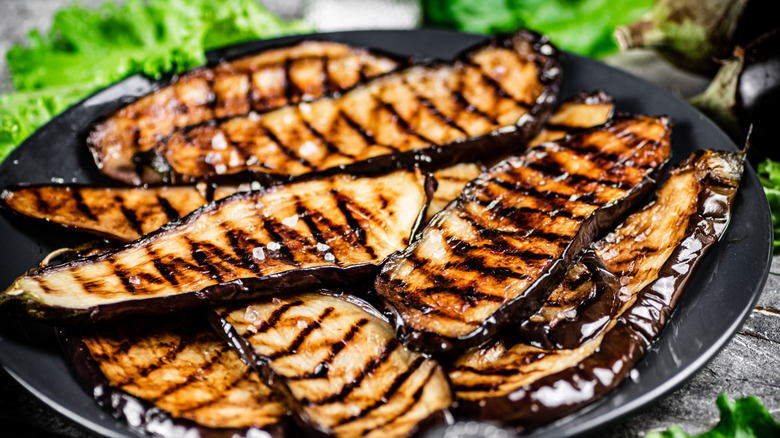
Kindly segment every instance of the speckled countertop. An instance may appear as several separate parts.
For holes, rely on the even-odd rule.
[[[674,422],[689,433],[700,433],[712,427],[718,420],[718,413],[714,402],[719,393],[726,392],[732,399],[754,394],[759,397],[776,418],[780,418],[780,257],[775,257],[764,291],[756,307],[741,330],[715,358],[699,373],[671,394],[661,399],[650,408],[600,433],[601,438],[642,437],[646,431],[664,429]],[[0,437],[53,437],[86,438],[94,435],[49,408],[24,390],[0,370]],[[45,29],[50,25],[52,13],[72,0],[0,0],[0,53],[4,53],[14,43],[20,41],[31,28]],[[688,96],[700,90],[707,83],[703,79],[685,75],[675,71],[648,53],[636,53],[613,58],[608,61],[656,83],[679,95]],[[8,71],[3,60],[0,64],[0,92],[11,91]],[[81,4],[88,6],[99,4],[103,0],[80,0]]]

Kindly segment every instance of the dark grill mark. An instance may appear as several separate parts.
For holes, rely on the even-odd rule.
[[[124,204],[124,199],[120,196],[115,196],[114,198],[115,202],[119,205],[122,213],[125,217],[128,223],[134,231],[135,231],[140,235],[146,234],[143,231],[142,226],[135,213],[132,209],[127,208]]]
[[[359,332],[361,327],[369,323],[369,320],[365,318],[361,318],[351,326],[348,332],[344,335],[343,339],[337,341],[331,344],[329,356],[315,367],[314,371],[298,376],[285,377],[289,381],[295,380],[295,381],[318,378],[326,378],[329,366],[337,356]]]
[[[416,370],[424,363],[425,359],[423,356],[418,356],[403,373],[397,375],[393,382],[381,396],[376,398],[374,402],[361,410],[361,412],[355,415],[341,419],[337,423],[337,425],[342,425],[359,419],[364,417],[377,408],[387,403]]]
[[[255,273],[259,273],[260,269],[258,265],[255,262],[254,256],[243,248],[242,241],[240,237],[242,232],[241,230],[229,228],[230,226],[223,222],[221,225],[226,236],[227,236],[229,244],[233,253],[240,259],[243,266]],[[255,245],[255,247],[262,246],[260,245]]]
[[[370,375],[389,359],[391,355],[400,345],[399,341],[395,338],[391,338],[385,345],[381,353],[378,357],[372,357],[364,369],[355,379],[344,386],[340,392],[331,395],[319,400],[312,400],[304,398],[299,402],[304,405],[324,405],[342,401],[355,389],[359,387],[366,376]]]
[[[258,326],[256,326],[256,331],[248,331],[243,334],[243,338],[250,338],[257,333],[264,333],[273,328],[282,316],[289,310],[304,304],[303,300],[299,300],[292,302],[283,304],[272,312],[271,315]],[[242,303],[239,308],[246,307]]]
[[[228,345],[224,345],[218,350],[216,350],[215,354],[209,358],[206,362],[198,368],[197,372],[191,374],[182,382],[173,385],[162,392],[159,396],[155,397],[150,400],[154,403],[169,395],[182,389],[196,381],[209,370],[213,368],[218,361],[229,349]]]
[[[438,368],[434,367],[428,372],[428,374],[421,384],[413,394],[410,402],[406,403],[404,409],[400,410],[398,415],[384,422],[380,425],[363,431],[362,435],[364,436],[374,430],[385,427],[395,422],[399,418],[410,412],[411,410],[420,400],[424,391],[436,373],[437,369]]]
[[[516,98],[506,91],[500,83],[490,76],[483,70],[481,65],[471,62],[467,64],[477,69],[480,73],[482,82],[491,87],[498,96],[509,99],[513,101],[519,106],[524,108],[527,110],[531,108],[531,104],[523,101]]]
[[[406,79],[403,79],[404,84],[411,90],[417,100],[426,110],[440,121],[457,130],[462,133],[466,138],[471,136],[461,127],[455,123],[453,119],[443,114],[435,105],[431,100],[419,93],[415,87],[409,85]]]
[[[374,249],[366,245],[366,233],[352,214],[350,207],[355,208],[369,218],[373,216],[369,213],[364,211],[360,206],[355,204],[346,196],[333,189],[329,192],[337,200],[337,205],[344,217],[347,224],[351,230],[357,237],[358,242],[365,247],[366,251],[373,257],[375,257]]]
[[[205,270],[210,278],[219,282],[223,282],[223,277],[214,264],[210,262],[209,255],[205,250],[200,248],[200,243],[193,242],[189,237],[185,236],[184,239],[187,243],[189,247],[189,251],[192,257],[199,266]]]
[[[260,126],[263,131],[262,134],[264,135],[280,149],[282,153],[293,160],[297,161],[303,165],[313,170],[316,170],[316,166],[313,166],[309,161],[304,158],[300,157],[297,152],[283,144],[277,136],[268,128],[264,126]]]
[[[300,116],[300,110],[298,110],[299,114],[299,117],[305,128],[325,146],[330,154],[335,154],[343,156],[353,160],[356,158],[354,155],[348,154],[342,151],[334,144],[326,138],[323,134],[318,131],[306,120]]]
[[[321,63],[321,67],[322,71],[320,80],[321,80],[321,95],[328,95],[332,93],[335,89],[338,89],[338,87],[330,77],[329,68],[329,57],[323,55],[320,59]]]
[[[423,135],[417,132],[409,123],[409,122],[402,117],[391,104],[384,101],[380,98],[375,96],[372,96],[379,105],[379,107],[390,113],[393,119],[403,131],[429,144],[437,144],[437,143],[427,138]]]
[[[305,328],[300,331],[296,337],[288,347],[282,351],[278,351],[268,356],[268,359],[273,360],[290,355],[297,354],[297,350],[311,333],[315,330],[320,328],[323,320],[324,320],[336,310],[332,307],[327,307],[319,316],[316,320],[308,324]]]
[[[200,403],[194,405],[185,409],[180,410],[180,413],[192,412],[215,404],[225,399],[231,390],[240,382],[248,378],[248,377],[252,371],[249,367],[241,375],[228,383],[218,396]],[[265,401],[271,400],[270,398],[266,398]]]
[[[191,333],[190,336],[181,338],[178,343],[174,344],[165,354],[155,357],[153,362],[145,365],[135,371],[136,375],[132,375],[126,376],[124,380],[114,383],[115,386],[120,387],[126,386],[132,384],[140,377],[145,378],[151,373],[167,363],[172,362],[177,356],[181,352],[188,346],[192,339]],[[136,344],[135,340],[130,340],[130,344]],[[127,348],[123,353],[129,352],[130,345]]]
[[[307,227],[310,233],[316,242],[319,243],[325,244],[325,240],[322,235],[322,234],[312,219],[313,212],[309,211],[300,199],[296,199],[295,204],[296,212],[298,216],[304,223]]]
[[[378,145],[378,144],[374,137],[361,125],[353,119],[342,110],[340,110],[339,113],[340,117],[345,121],[350,128],[360,135],[366,144],[366,146]],[[395,152],[399,152],[399,150],[388,145],[382,145],[391,149]]]
[[[180,216],[177,210],[172,207],[168,200],[161,196],[157,194],[157,201],[167,218],[168,222],[178,220]]]
[[[85,203],[80,190],[76,188],[72,190],[73,199],[76,203],[76,206],[78,210],[91,220],[96,221],[98,220],[96,215],[90,210],[88,205]]]
[[[161,259],[155,252],[154,248],[149,248],[148,254],[152,261],[155,268],[161,276],[173,286],[175,287],[179,285],[179,283],[176,277],[175,272],[176,271],[175,267],[165,264]]]
[[[119,278],[126,292],[132,295],[136,294],[134,287],[129,280],[128,274],[125,270],[118,262],[113,255],[106,258],[106,260],[109,262],[116,277]],[[88,293],[92,292],[89,287],[85,284],[84,290]],[[77,271],[73,271],[73,276],[78,280]],[[82,281],[79,283],[84,284],[84,282]]]
[[[302,243],[304,242],[301,236],[293,230],[286,227],[282,224],[276,221],[271,217],[267,217],[262,220],[263,227],[269,235],[271,241],[279,243],[280,247],[279,251],[267,251],[271,254],[278,253],[286,263],[296,266],[300,266],[300,263],[296,262],[294,256],[290,250],[285,244],[291,240],[295,240],[299,238]]]
[[[532,187],[525,186],[518,182],[507,181],[497,177],[493,177],[489,181],[505,189],[513,192],[549,202],[558,202],[557,205],[561,202],[581,202],[590,205],[601,205],[593,199],[594,195],[590,193],[581,195],[577,194],[572,197],[572,195],[550,191],[539,191]]]

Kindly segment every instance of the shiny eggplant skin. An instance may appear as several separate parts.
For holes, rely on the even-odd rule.
[[[272,391],[248,365],[212,330],[203,314],[186,314],[178,318],[140,320],[133,324],[122,323],[97,325],[88,329],[58,328],[58,334],[72,368],[89,394],[93,395],[100,406],[135,429],[148,434],[168,438],[179,437],[226,438],[250,436],[285,437],[289,429],[287,410]]]
[[[180,219],[205,204],[225,197],[241,190],[238,186],[216,186],[203,184],[186,186],[128,187],[106,187],[79,185],[17,185],[6,188],[0,195],[1,205],[17,214],[89,233],[118,242],[129,242],[158,229],[166,223]],[[248,185],[244,189],[252,188]]]
[[[447,420],[452,402],[452,392],[444,370],[436,361],[403,348],[395,337],[391,327],[380,313],[363,300],[344,293],[318,291],[241,304],[217,310],[212,321],[218,332],[224,333],[246,362],[252,364],[292,409],[294,417],[310,436],[367,437],[401,437],[420,433]]]
[[[241,192],[207,205],[184,218],[124,246],[98,255],[32,271],[16,280],[0,297],[0,304],[20,305],[31,315],[45,319],[78,322],[101,320],[132,314],[149,315],[174,312],[185,308],[234,299],[247,299],[284,290],[290,292],[324,284],[370,282],[387,255],[406,246],[424,216],[433,187],[433,179],[416,169],[396,171],[380,177],[362,177],[342,174],[248,192]]]
[[[560,67],[557,50],[547,39],[529,31],[521,31],[515,34],[491,40],[461,55],[454,64],[439,62],[423,63],[379,77],[337,96],[289,106],[265,113],[232,118],[175,132],[141,158],[171,182],[257,180],[263,182],[286,180],[307,174],[340,171],[357,172],[382,171],[399,166],[420,165],[429,170],[501,155],[523,147],[549,116],[557,98],[560,80]]]
[[[620,308],[621,302],[618,297],[620,286],[619,280],[609,269],[601,258],[591,248],[585,248],[569,267],[563,280],[552,292],[538,312],[521,323],[506,330],[502,335],[511,337],[514,342],[518,342],[549,350],[556,349],[575,349],[590,341],[602,333]]]
[[[456,361],[449,372],[459,400],[460,414],[467,417],[511,423],[520,431],[526,431],[564,416],[603,396],[626,379],[634,365],[640,360],[665,324],[699,263],[723,234],[729,222],[731,207],[743,171],[744,153],[701,150],[677,167],[659,191],[656,201],[630,216],[614,231],[595,244],[594,248],[613,272],[621,278],[620,298],[621,307],[605,333],[573,350],[547,350],[516,343],[509,339],[499,339],[467,352]]]
[[[407,65],[408,60],[334,42],[320,41],[305,41],[295,45],[271,49],[253,55],[207,67],[199,68],[177,77],[173,81],[97,122],[88,137],[87,142],[99,169],[109,177],[130,184],[159,182],[159,176],[138,164],[134,157],[136,153],[151,149],[159,140],[168,136],[178,129],[212,120],[246,114],[252,111],[266,111],[289,104],[312,100],[348,89],[360,82]]]
[[[571,98],[556,108],[549,120],[536,136],[528,144],[529,148],[545,142],[561,139],[568,133],[581,129],[599,125],[606,123],[613,115],[614,105],[610,96],[602,91],[598,91],[591,93],[582,92]],[[458,196],[468,182],[479,176],[485,169],[480,163],[461,163],[432,172],[438,183],[429,207],[426,222]]]
[[[570,262],[597,235],[643,198],[655,185],[655,178],[670,156],[670,121],[667,117],[621,116],[604,125],[581,131],[556,142],[545,143],[500,163],[470,183],[457,199],[435,217],[420,233],[421,237],[404,250],[389,257],[374,285],[392,318],[400,339],[411,349],[430,352],[452,352],[481,344],[512,322],[529,317],[539,310],[552,289],[563,277]]]

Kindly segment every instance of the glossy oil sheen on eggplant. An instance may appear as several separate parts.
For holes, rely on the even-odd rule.
[[[154,435],[169,437],[174,436],[219,437],[252,436],[248,429],[255,429],[252,433],[264,432],[272,436],[285,437],[287,410],[272,391],[211,328],[203,314],[164,319],[140,320],[132,324],[124,323],[99,325],[82,330],[59,329],[72,365],[84,385],[102,407],[137,428]]]
[[[248,298],[281,290],[293,290],[325,283],[370,281],[387,255],[406,246],[422,216],[433,188],[431,179],[418,170],[400,170],[380,177],[361,177],[342,174],[250,192],[241,192],[213,203],[130,244],[99,255],[33,271],[17,279],[11,287],[0,295],[0,304],[19,303],[31,314],[45,318],[103,319],[132,313],[153,314],[235,298]]]
[[[455,388],[462,414],[469,417],[507,422],[524,431],[559,418],[599,398],[621,383],[647,350],[664,325],[698,264],[723,233],[728,225],[731,208],[743,170],[744,154],[704,150],[697,152],[675,169],[659,191],[655,201],[627,218],[617,229],[593,245],[610,270],[620,278],[620,307],[604,333],[574,349],[551,350],[518,343],[510,337],[500,338],[465,353],[455,362],[449,373]]]
[[[396,69],[409,63],[404,60],[334,42],[320,41],[305,41],[296,45],[266,50],[260,53],[210,67],[196,69],[177,78],[170,84],[162,87],[101,120],[94,127],[88,138],[88,144],[98,166],[109,177],[131,184],[149,183],[159,181],[159,175],[144,169],[133,159],[136,153],[148,150],[177,129],[217,119],[277,108],[288,104],[311,100],[343,91],[362,81]]]
[[[528,143],[528,147],[532,147],[547,141],[554,141],[562,138],[569,132],[606,123],[612,115],[614,107],[611,97],[604,92],[599,91],[591,93],[581,92],[560,105],[553,113],[549,120],[537,135]],[[437,213],[458,196],[468,182],[479,176],[485,169],[481,164],[473,163],[460,163],[455,165],[432,172],[438,184],[430,205],[426,221],[428,221]]]
[[[492,40],[462,55],[454,64],[436,63],[421,64],[380,77],[337,96],[289,106],[265,113],[231,118],[178,131],[159,144],[145,159],[172,182],[189,182],[195,180],[236,178],[243,173],[254,179],[283,179],[344,166],[351,171],[374,171],[403,164],[418,164],[434,168],[498,155],[522,147],[536,133],[550,113],[557,97],[560,75],[557,50],[544,38],[531,32],[522,31],[514,35]]]
[[[264,300],[217,311],[225,318],[215,322],[221,332],[230,334],[234,345],[240,346],[244,357],[256,365],[260,371],[285,398],[302,426],[314,434],[343,437],[403,437],[430,427],[444,420],[445,412],[452,404],[452,394],[445,372],[434,360],[403,348],[395,337],[392,329],[376,310],[363,301],[348,295],[317,292]]]
[[[429,223],[421,233],[421,237],[404,250],[391,256],[376,281],[376,290],[392,314],[400,339],[411,348],[431,352],[457,350],[480,344],[509,323],[529,317],[539,309],[551,290],[562,278],[569,263],[595,236],[648,193],[655,183],[654,178],[670,155],[670,121],[665,117],[624,116],[598,127],[582,131],[557,142],[545,143],[498,164],[469,184],[459,197]]]
[[[129,242],[158,229],[166,223],[180,219],[205,204],[225,197],[239,191],[239,186],[211,186],[204,183],[199,186],[109,187],[74,185],[22,185],[9,187],[0,194],[3,206],[18,214],[75,229],[89,232],[118,242]],[[250,189],[249,185],[243,189]]]

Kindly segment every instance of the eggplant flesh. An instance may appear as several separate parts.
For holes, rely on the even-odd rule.
[[[272,293],[278,288],[293,290],[331,283],[371,281],[387,255],[406,246],[424,214],[434,183],[420,170],[400,170],[380,177],[361,177],[342,174],[250,192],[241,192],[213,203],[134,242],[99,255],[33,271],[17,279],[0,297],[0,304],[16,303],[33,315],[43,318],[78,321],[106,319],[128,314],[155,314],[208,303]]]
[[[109,177],[131,184],[159,182],[159,176],[138,166],[134,158],[135,153],[151,149],[158,142],[178,129],[216,119],[246,114],[252,111],[265,111],[293,103],[311,100],[343,91],[366,79],[380,75],[406,65],[408,61],[334,42],[316,41],[305,41],[296,45],[268,50],[250,56],[208,67],[196,69],[177,78],[171,83],[145,96],[96,123],[88,138],[88,145],[100,170]]]
[[[403,348],[395,337],[391,327],[380,313],[361,300],[352,296],[321,291],[263,300],[219,310],[214,322],[218,331],[226,334],[245,359],[256,368],[285,399],[302,428],[316,435],[347,437],[400,437],[418,433],[443,421],[452,402],[452,394],[445,372],[434,360]]]
[[[248,178],[265,182],[341,168],[352,172],[379,171],[400,165],[420,164],[430,170],[502,154],[523,146],[538,130],[549,115],[557,97],[560,75],[557,50],[544,38],[534,33],[522,31],[513,35],[493,40],[464,54],[454,64],[434,63],[417,65],[380,77],[337,96],[289,106],[265,113],[231,118],[177,131],[140,158],[159,170],[167,180],[183,183],[206,179],[214,181]]]
[[[480,344],[513,321],[526,319],[539,310],[552,289],[562,278],[569,263],[593,238],[644,197],[654,185],[654,177],[669,158],[670,121],[666,117],[626,116],[614,119],[608,124],[582,131],[557,142],[545,143],[498,164],[467,185],[462,194],[430,222],[411,245],[388,259],[375,283],[375,288],[391,314],[400,339],[411,349],[431,352],[445,352],[463,349]]]
[[[239,357],[208,325],[203,314],[174,319],[140,321],[144,324],[116,324],[95,326],[88,330],[58,329],[73,368],[90,394],[94,395],[100,405],[122,419],[150,434],[167,437],[180,436],[221,437],[252,436],[249,430],[262,431],[271,436],[286,436],[287,410],[268,386],[261,381],[260,376]]]
[[[610,270],[620,278],[620,307],[603,334],[575,349],[551,350],[518,343],[507,337],[495,340],[465,353],[455,361],[449,372],[463,416],[488,420],[498,420],[515,425],[519,431],[525,431],[564,416],[599,398],[621,383],[644,354],[665,324],[699,263],[724,232],[728,224],[732,202],[736,194],[743,169],[744,153],[699,150],[675,169],[659,191],[656,200],[628,218],[615,230],[592,246]]]
[[[555,110],[547,123],[533,139],[528,144],[529,148],[545,142],[561,139],[568,133],[576,130],[604,124],[612,117],[614,107],[611,96],[601,91],[590,93],[582,92],[562,104]],[[438,183],[429,207],[426,222],[430,220],[434,215],[445,208],[448,203],[457,198],[467,183],[480,175],[485,169],[482,165],[475,163],[461,163],[432,172]]]
[[[204,184],[197,186],[117,187],[107,187],[76,185],[20,185],[6,188],[0,196],[5,207],[18,214],[90,233],[119,242],[129,242],[158,229],[166,223],[180,219],[205,204],[228,196],[242,189],[238,186],[212,186]]]

